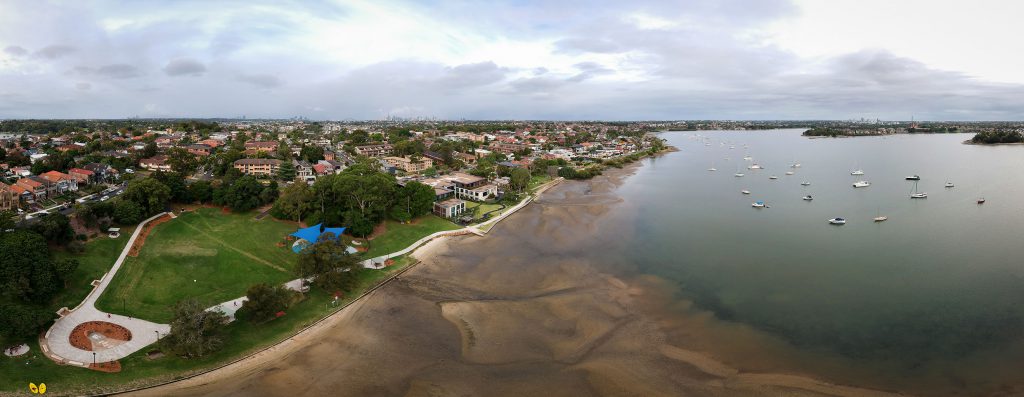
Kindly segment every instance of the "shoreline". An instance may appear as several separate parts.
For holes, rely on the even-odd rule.
[[[997,143],[992,143],[974,142],[970,139],[960,142],[965,145],[982,146],[1015,146],[1024,145],[1024,142]]]
[[[554,273],[543,277],[546,281],[527,292],[505,284],[493,269],[506,269],[503,262],[482,270],[498,286],[496,291],[484,292],[442,275],[457,274],[446,268],[461,260],[473,262],[475,257],[460,250],[470,241],[480,245],[500,244],[506,228],[491,238],[437,238],[419,247],[412,254],[418,261],[344,308],[276,345],[230,364],[189,378],[127,392],[141,395],[192,394],[213,394],[208,389],[233,390],[230,385],[246,381],[246,377],[262,378],[282,376],[287,360],[297,359],[308,360],[308,351],[325,342],[321,340],[340,327],[358,333],[360,322],[369,319],[399,328],[401,324],[375,314],[390,307],[394,310],[405,305],[388,301],[407,294],[412,282],[413,292],[426,282],[426,291],[431,313],[455,329],[462,361],[487,367],[541,359],[547,355],[531,356],[534,343],[551,346],[540,350],[553,352],[556,361],[596,378],[590,388],[654,395],[672,395],[673,379],[667,379],[659,372],[638,369],[650,365],[663,365],[666,369],[681,365],[687,369],[680,375],[720,392],[788,394],[792,395],[893,396],[898,394],[831,383],[807,376],[788,373],[745,372],[717,359],[713,355],[668,344],[658,333],[664,331],[650,315],[641,311],[637,299],[653,292],[636,280],[624,280],[601,271],[585,263],[569,266],[585,273],[568,272],[563,279],[551,279]],[[563,184],[537,206],[529,206],[532,213],[512,218],[516,226],[545,221],[549,211],[556,210],[572,213],[589,211],[587,201],[602,208],[617,201],[573,195],[576,190],[599,191],[596,196],[609,196],[642,166],[644,162],[634,162],[591,179]],[[371,341],[331,351],[332,356],[347,357],[346,350],[357,349],[349,353],[372,351],[377,355],[396,360],[411,360],[410,367],[415,367],[416,355],[405,357],[375,344],[390,344],[389,332],[399,332],[394,329],[381,329],[381,335],[370,336]],[[561,314],[544,321],[575,321],[577,331],[585,336],[568,336],[521,329],[508,333],[508,325],[548,318],[548,310]],[[659,361],[637,363],[614,356],[602,358],[605,354],[621,350],[648,355]],[[611,317],[603,321],[590,319],[589,312]],[[415,269],[406,279],[396,283],[390,281]],[[451,297],[450,288],[470,288]],[[418,390],[415,380],[403,394]],[[296,389],[295,393],[314,392],[307,389]],[[570,203],[560,205],[558,196]],[[348,389],[359,395],[359,389]],[[648,335],[641,339],[632,335]],[[431,266],[417,266],[424,262]]]

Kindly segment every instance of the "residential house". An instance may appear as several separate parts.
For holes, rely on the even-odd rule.
[[[167,155],[157,155],[150,158],[140,160],[140,167],[152,171],[157,171],[170,172],[172,169],[171,165],[167,162]]]
[[[497,196],[497,186],[488,183],[486,178],[471,175],[463,173],[453,173],[449,178],[453,185],[457,197],[475,201],[483,201]]]
[[[383,160],[389,164],[408,173],[421,172],[433,166],[433,161],[429,158],[421,158],[415,159],[408,157],[384,157]]]
[[[450,219],[456,218],[466,210],[466,202],[462,200],[453,198],[442,201],[433,203],[433,212],[439,216]]]
[[[357,154],[369,157],[375,157],[377,158],[382,157],[389,156],[393,153],[393,149],[392,145],[388,144],[372,144],[368,145],[364,145],[356,146],[355,150]]]
[[[89,170],[80,168],[70,168],[68,174],[79,184],[88,184],[96,182],[95,173]]]
[[[41,180],[37,177],[28,177],[20,179],[15,183],[29,193],[30,197],[28,197],[30,203],[31,202],[44,199],[47,197],[48,189],[48,182],[45,180]]]
[[[249,141],[244,144],[246,153],[251,154],[262,152],[271,152],[276,151],[278,146],[278,142],[272,141]]]
[[[57,195],[61,195],[68,192],[78,190],[77,181],[69,175],[58,171],[50,171],[40,175],[39,177],[47,180],[52,187],[51,191]]]
[[[97,182],[107,182],[119,178],[118,171],[106,164],[100,163],[90,163],[83,166],[82,168],[93,173],[94,180]]]
[[[200,156],[208,156],[212,154],[212,147],[204,144],[194,144],[186,147],[187,151],[192,154]]]
[[[305,161],[296,160],[292,160],[293,166],[296,172],[296,178],[300,180],[305,181],[308,183],[313,181],[316,179],[316,175],[314,173],[313,166],[309,163]]]
[[[11,186],[0,181],[0,211],[12,211],[20,208],[20,192],[16,190]]]
[[[234,168],[247,175],[264,176],[273,176],[277,174],[281,161],[277,159],[238,159],[233,164]]]

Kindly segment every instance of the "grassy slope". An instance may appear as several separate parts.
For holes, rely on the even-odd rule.
[[[296,258],[289,248],[275,246],[295,227],[267,218],[257,221],[252,214],[224,214],[215,209],[202,208],[194,212],[186,213],[171,221],[158,225],[148,237],[138,257],[129,257],[97,304],[99,309],[165,323],[171,319],[170,307],[176,302],[187,297],[197,298],[203,305],[211,305],[244,295],[248,287],[259,282],[282,283],[295,278],[292,271]]]
[[[61,367],[37,353],[36,358],[10,359],[0,354],[0,393],[27,391],[27,382],[46,382],[49,394],[59,395],[108,392],[123,389],[134,383],[151,383],[161,380],[169,380],[191,373],[223,364],[283,340],[299,330],[349,303],[354,297],[410,264],[412,260],[404,257],[398,259],[396,265],[383,270],[366,270],[360,287],[342,299],[337,307],[326,306],[331,299],[330,295],[318,289],[313,289],[304,300],[288,308],[286,316],[261,325],[253,325],[246,322],[236,322],[228,326],[224,349],[207,357],[191,360],[170,356],[154,360],[146,359],[144,350],[121,360],[124,371],[114,374],[102,373],[76,367]],[[38,352],[38,345],[32,343],[33,351]]]
[[[415,219],[412,223],[403,224],[390,220],[385,221],[386,231],[381,235],[371,240],[369,249],[364,256],[370,258],[399,251],[407,247],[418,240],[426,236],[439,231],[459,229],[460,226],[434,215],[426,215]]]

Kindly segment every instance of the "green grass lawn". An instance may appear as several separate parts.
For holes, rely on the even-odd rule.
[[[75,259],[79,261],[79,266],[72,275],[65,289],[56,296],[53,303],[54,312],[60,308],[65,306],[71,309],[78,305],[93,288],[90,283],[101,278],[111,268],[123,249],[134,230],[135,226],[121,228],[119,238],[112,239],[101,233],[95,238],[87,243],[84,252],[76,254],[61,250],[55,251],[54,255],[55,259]]]
[[[427,215],[414,219],[411,223],[403,224],[390,220],[385,221],[386,231],[381,235],[376,237],[369,242],[369,249],[363,257],[370,258],[399,251],[405,248],[420,239],[435,232],[458,229],[462,227],[435,215]]]
[[[361,293],[412,263],[411,258],[396,258],[396,264],[383,270],[368,270],[363,273],[361,285],[341,300],[337,307],[327,305],[331,300],[330,294],[316,288],[306,295],[306,299],[289,308],[285,316],[263,324],[255,325],[242,321],[232,323],[227,328],[224,349],[205,357],[191,360],[169,355],[152,361],[146,357],[147,348],[121,360],[123,370],[119,373],[103,373],[76,367],[59,366],[41,355],[37,344],[32,342],[33,354],[28,358],[11,359],[0,354],[0,392],[23,392],[27,395],[27,384],[45,382],[48,388],[48,394],[60,395],[77,394],[95,394],[125,389],[127,384],[152,383],[163,380],[170,380],[220,365],[283,340],[319,319],[340,309]]]
[[[184,298],[195,298],[205,305],[212,305],[242,296],[251,285],[262,282],[283,283],[296,277],[292,271],[298,257],[288,247],[275,246],[288,234],[295,230],[294,226],[267,218],[255,221],[253,213],[239,214],[226,214],[211,208],[202,208],[180,215],[175,219],[157,226],[151,231],[138,257],[128,257],[111,284],[97,302],[98,309],[167,324],[171,318],[171,306]]]

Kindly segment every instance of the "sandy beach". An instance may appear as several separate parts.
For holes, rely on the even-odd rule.
[[[706,314],[681,317],[667,314],[662,307],[680,308],[654,278],[624,279],[600,270],[584,254],[606,249],[612,261],[617,241],[600,232],[618,220],[607,214],[625,204],[614,191],[638,166],[630,166],[587,181],[563,183],[493,229],[487,237],[466,236],[432,241],[413,254],[424,263],[319,325],[271,349],[220,370],[132,395],[236,396],[375,395],[417,396],[628,395],[661,396],[697,395],[882,396],[888,393],[832,384],[796,374],[742,369],[710,354],[674,343],[682,338],[702,339],[691,330],[708,322]],[[765,342],[739,338],[737,344]]]

